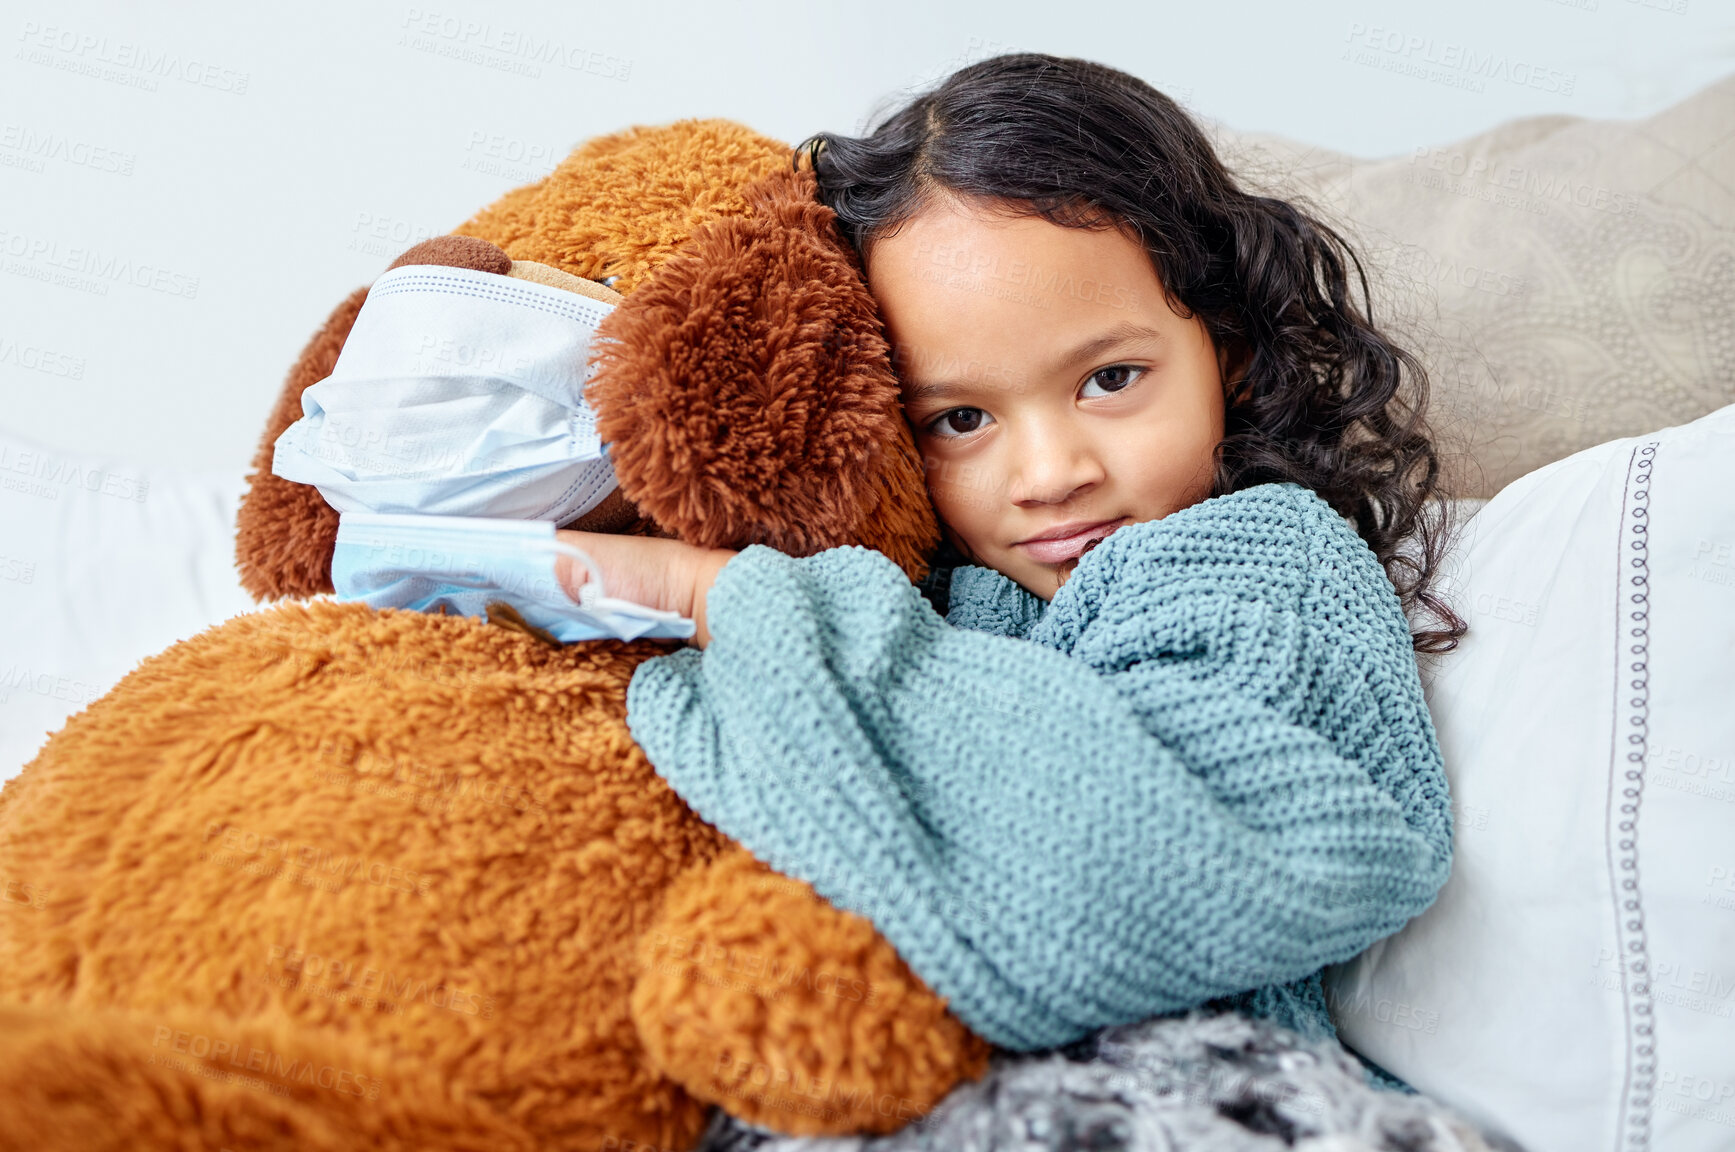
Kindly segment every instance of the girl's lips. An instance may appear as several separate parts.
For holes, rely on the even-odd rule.
[[[1023,550],[1031,557],[1041,563],[1054,564],[1076,559],[1083,554],[1092,539],[1104,538],[1127,522],[1126,517],[1093,527],[1089,527],[1071,536],[1053,539],[1020,543],[1014,546]]]

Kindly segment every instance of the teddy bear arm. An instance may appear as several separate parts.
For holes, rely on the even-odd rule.
[[[632,1016],[650,1060],[691,1094],[750,1122],[798,1135],[890,1132],[924,1115],[957,1083],[978,1078],[987,1069],[988,1044],[964,1027],[865,918],[835,909],[805,883],[777,874],[737,845],[679,880],[637,947],[639,971],[631,998]]]

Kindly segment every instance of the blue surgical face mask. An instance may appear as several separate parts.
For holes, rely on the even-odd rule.
[[[303,416],[276,439],[272,471],[285,479],[317,487],[327,503],[340,512],[404,513],[571,522],[600,503],[618,485],[583,394],[593,335],[612,305],[544,284],[463,268],[408,264],[375,279],[329,376],[302,391]]]
[[[361,601],[373,607],[428,611],[445,610],[485,618],[489,602],[505,601],[524,621],[564,643],[591,639],[687,638],[695,634],[696,622],[673,611],[658,610],[605,595],[595,563],[581,550],[557,539],[552,521],[344,512],[340,516],[331,573],[338,600]],[[590,575],[575,604],[556,577],[555,558],[563,553],[573,556]]]

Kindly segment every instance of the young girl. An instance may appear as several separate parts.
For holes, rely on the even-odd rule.
[[[891,338],[905,403],[954,564],[939,612],[885,556],[853,546],[795,559],[758,544],[736,553],[641,537],[562,533],[597,560],[610,593],[695,617],[695,644],[639,666],[628,691],[628,725],[654,766],[701,816],[838,905],[865,914],[966,1023],[997,1045],[1026,1049],[1059,1046],[1097,1028],[1223,1000],[1316,1037],[1334,1035],[1318,973],[1394,931],[1431,904],[1450,867],[1448,791],[1413,652],[1450,648],[1466,627],[1427,591],[1441,543],[1421,513],[1437,482],[1420,365],[1383,337],[1350,299],[1345,264],[1359,264],[1338,235],[1286,202],[1241,192],[1192,120],[1168,97],[1129,75],[1082,60],[1021,53],[967,66],[859,139],[820,133],[798,150],[861,257]],[[1403,609],[1416,602],[1445,613],[1449,629],[1411,636]],[[1397,549],[1419,531],[1420,563]],[[1413,406],[1398,399],[1404,376],[1417,387]]]

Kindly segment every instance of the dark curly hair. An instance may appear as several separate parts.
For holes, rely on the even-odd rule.
[[[1097,62],[1018,52],[970,64],[893,110],[861,138],[819,132],[797,146],[794,164],[814,170],[820,200],[835,211],[839,228],[858,253],[914,215],[937,190],[1074,227],[1118,227],[1145,246],[1172,305],[1186,320],[1199,316],[1217,345],[1245,351],[1245,374],[1226,401],[1225,437],[1218,448],[1213,497],[1265,482],[1294,481],[1314,491],[1352,523],[1383,566],[1406,612],[1425,604],[1447,627],[1411,634],[1415,651],[1450,652],[1469,627],[1430,589],[1450,534],[1451,507],[1442,499],[1440,465],[1425,415],[1429,382],[1421,363],[1374,328],[1366,274],[1340,234],[1286,200],[1250,194],[1239,188],[1192,117],[1169,97],[1135,77]],[[1350,296],[1348,269],[1353,267],[1364,304]],[[1408,380],[1415,399],[1399,395]]]

